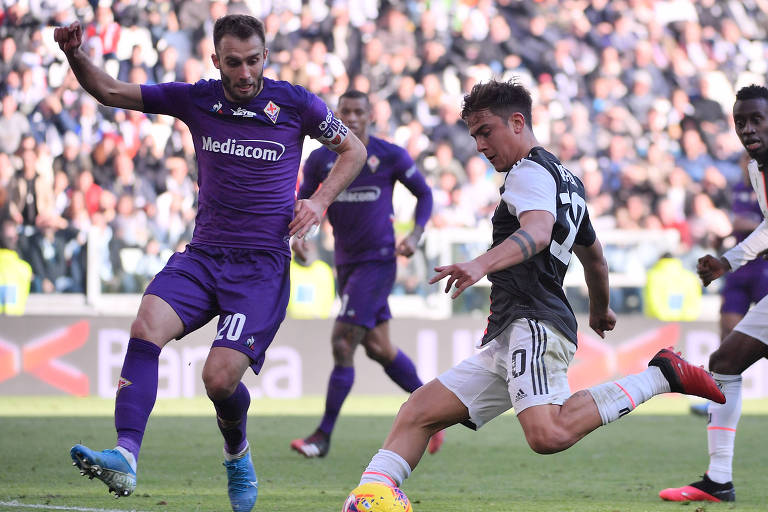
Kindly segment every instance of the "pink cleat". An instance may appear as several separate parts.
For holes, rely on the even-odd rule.
[[[434,434],[430,439],[428,445],[427,450],[429,454],[434,454],[439,451],[444,441],[445,435],[445,431],[441,430]]]

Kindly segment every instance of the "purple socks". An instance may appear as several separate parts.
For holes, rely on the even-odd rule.
[[[319,430],[329,435],[333,430],[336,421],[340,412],[341,407],[352,387],[354,381],[355,373],[354,367],[334,366],[330,376],[326,399],[326,406],[324,415],[318,429]]]
[[[147,421],[155,402],[158,384],[158,360],[161,349],[153,343],[137,338],[130,338],[119,381],[115,405],[115,425],[118,437],[117,445],[122,447],[131,452],[137,461]]]
[[[385,373],[399,386],[404,390],[409,393],[413,392],[423,384],[417,374],[415,366],[409,357],[399,349],[396,357],[390,365],[385,368]]]
[[[213,402],[217,415],[217,423],[225,441],[225,448],[228,454],[235,455],[241,453],[247,445],[246,425],[247,423],[247,413],[250,403],[250,395],[246,386],[241,381],[233,394],[223,400]]]

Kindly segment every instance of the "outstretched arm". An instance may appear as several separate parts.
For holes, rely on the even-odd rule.
[[[437,273],[428,283],[433,284],[450,275],[445,288],[447,294],[455,284],[456,289],[451,296],[454,300],[467,288],[478,281],[487,274],[521,263],[531,258],[549,246],[555,217],[548,211],[538,210],[530,210],[520,215],[520,228],[503,242],[469,262],[437,267],[434,268]]]
[[[290,235],[296,235],[301,238],[315,226],[319,226],[324,212],[335,199],[354,179],[360,172],[368,155],[364,145],[353,133],[349,132],[345,139],[335,150],[339,155],[329,174],[323,182],[323,186],[316,190],[310,198],[296,201],[294,218],[289,225]]]
[[[615,327],[616,316],[609,306],[609,273],[607,264],[603,254],[601,243],[596,239],[590,247],[578,245],[573,245],[573,251],[582,263],[589,296],[589,325],[601,338],[605,338],[605,331],[610,331]]]
[[[54,31],[54,39],[64,53],[72,70],[81,86],[90,94],[102,104],[113,107],[135,110],[143,110],[143,102],[139,85],[118,81],[94,64],[82,49],[83,33],[81,24],[77,21],[65,27],[57,27]]]

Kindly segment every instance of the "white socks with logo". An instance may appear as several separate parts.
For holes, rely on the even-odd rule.
[[[658,367],[651,366],[642,372],[624,377],[618,380],[601,384],[588,389],[596,403],[603,425],[614,421],[634,410],[637,406],[658,394],[670,392],[670,385]]]
[[[736,430],[741,415],[742,401],[742,375],[725,375],[713,373],[713,377],[720,386],[722,391],[726,398],[726,404],[718,404],[711,401],[708,406],[709,422],[707,428],[710,462],[707,474],[712,481],[719,483],[724,483],[732,481],[732,464]]]

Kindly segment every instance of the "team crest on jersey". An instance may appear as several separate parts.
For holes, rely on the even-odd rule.
[[[232,115],[235,116],[239,116],[249,118],[256,117],[257,115],[256,113],[248,110],[241,107],[238,107],[236,110],[232,108]]]
[[[275,124],[277,120],[280,111],[280,107],[275,104],[270,100],[264,109],[264,111],[271,121]]]
[[[221,113],[222,106],[222,102],[220,101],[219,101],[213,105],[210,110],[212,112],[217,113]]]
[[[380,164],[380,160],[376,155],[372,155],[368,158],[367,163],[369,168],[371,172],[371,173],[375,173],[377,171],[378,167]]]

